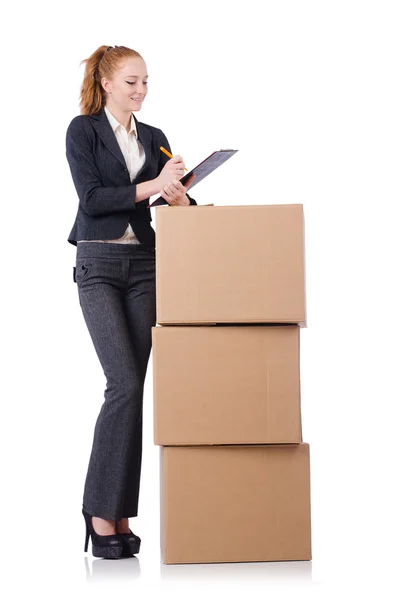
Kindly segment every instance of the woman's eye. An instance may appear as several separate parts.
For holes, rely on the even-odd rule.
[[[127,81],[128,84],[132,85],[136,83],[137,82],[129,82]],[[142,82],[145,84],[143,85],[147,85],[149,83],[147,82]]]

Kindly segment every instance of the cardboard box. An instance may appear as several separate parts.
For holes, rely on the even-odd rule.
[[[300,381],[300,328],[296,325],[274,326],[270,325],[152,327],[154,399],[154,443],[162,446],[177,445],[226,444],[300,443],[302,439]]]
[[[304,267],[304,217],[302,204],[285,205],[157,207],[156,216],[156,303],[157,323],[162,325],[234,323],[294,323],[306,328],[305,280]]]
[[[202,446],[160,447],[160,491],[161,495],[160,538],[162,559],[165,564],[187,563],[311,560],[310,458],[308,443],[296,445],[230,446]]]

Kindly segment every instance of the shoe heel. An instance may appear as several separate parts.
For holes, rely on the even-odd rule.
[[[85,541],[84,552],[87,552],[88,548],[89,539],[90,535],[88,524],[86,521],[86,534]]]

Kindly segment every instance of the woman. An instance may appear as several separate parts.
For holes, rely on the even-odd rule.
[[[161,130],[138,121],[133,113],[140,110],[147,93],[148,77],[145,63],[138,51],[122,46],[102,46],[87,59],[81,92],[81,114],[71,121],[66,133],[66,155],[79,199],[78,211],[68,241],[77,247],[74,274],[83,315],[107,381],[104,400],[95,426],[93,443],[84,490],[82,511],[86,522],[85,552],[91,535],[93,556],[112,558],[138,553],[141,539],[129,529],[128,517],[137,516],[142,452],[142,411],[143,389],[151,346],[151,328],[156,324],[155,289],[155,233],[150,224],[151,218],[148,203],[151,195],[158,193],[172,206],[198,204],[186,192],[193,179],[184,187],[180,181],[186,169],[181,155],[170,159],[159,149],[161,145],[171,152],[167,138]]]

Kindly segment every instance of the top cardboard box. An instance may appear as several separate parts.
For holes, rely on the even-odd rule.
[[[156,214],[156,318],[159,325],[239,323],[293,323],[307,328],[305,286],[304,217],[302,204],[275,205],[158,207]]]

